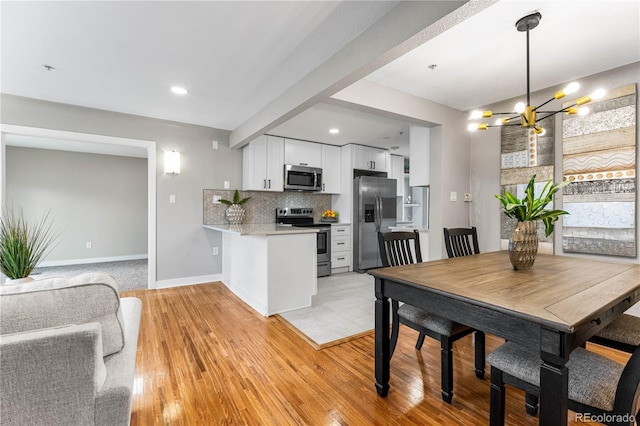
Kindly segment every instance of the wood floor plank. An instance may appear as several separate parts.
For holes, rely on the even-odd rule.
[[[454,398],[452,406],[443,402],[440,395],[440,345],[427,338],[421,352],[414,349],[417,333],[403,325],[391,366],[390,394],[386,399],[378,397],[374,385],[374,336],[370,335],[321,350],[315,350],[279,319],[259,315],[236,297],[221,282],[167,289],[126,292],[122,296],[136,296],[144,302],[137,356],[137,371],[131,421],[131,426],[165,425],[487,425],[489,420],[489,366],[485,380],[475,378],[471,336],[454,343]],[[507,394],[507,425],[536,425],[537,417],[529,417],[524,410],[524,395],[518,390],[509,387]],[[588,345],[593,349],[623,364],[629,356],[621,352]],[[493,350],[503,342],[498,338],[487,336],[487,351]],[[571,425],[586,424],[575,422],[571,412],[569,417]]]

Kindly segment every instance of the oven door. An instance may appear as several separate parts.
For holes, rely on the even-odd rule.
[[[292,165],[284,165],[284,189],[287,190],[310,191],[320,191],[322,187],[322,169],[318,168]]]

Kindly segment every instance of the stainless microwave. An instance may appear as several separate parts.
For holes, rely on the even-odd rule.
[[[284,165],[284,190],[301,191],[321,191],[322,187],[322,169],[313,167],[294,165]]]

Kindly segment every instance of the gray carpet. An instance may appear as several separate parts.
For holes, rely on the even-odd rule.
[[[30,276],[36,279],[51,277],[71,276],[91,272],[102,272],[112,275],[115,279],[120,291],[126,291],[144,289],[148,289],[148,263],[146,259],[136,260],[109,262],[61,266],[41,267],[35,269]]]

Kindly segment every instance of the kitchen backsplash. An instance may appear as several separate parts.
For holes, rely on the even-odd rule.
[[[314,211],[314,220],[319,221],[323,211],[331,208],[331,196],[326,194],[317,194],[305,192],[276,192],[254,191],[239,191],[241,198],[252,197],[244,206],[246,211],[244,223],[250,224],[255,223],[275,223],[275,208],[280,207],[312,207]],[[213,204],[213,196],[217,195],[228,200],[233,200],[234,190],[226,190],[204,189],[203,194],[203,224],[207,225],[222,224],[226,223],[225,214],[226,204]]]

